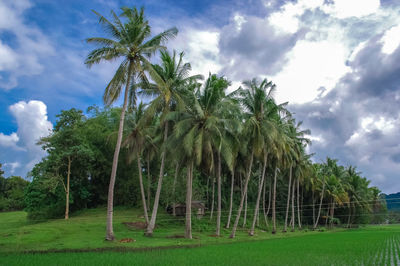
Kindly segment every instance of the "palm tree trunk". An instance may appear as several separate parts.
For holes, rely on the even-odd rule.
[[[287,205],[285,217],[285,221],[284,228],[283,232],[287,232],[287,225],[288,215],[289,211],[291,190],[292,170],[292,166],[290,166],[289,175],[288,189],[287,198]]]
[[[212,196],[211,209],[210,220],[212,220],[213,216],[214,209],[214,205],[215,191],[215,180],[213,176],[212,181]]]
[[[270,178],[269,190],[268,203],[266,214],[266,225],[269,226],[268,221],[268,217],[271,207],[271,202],[272,192],[271,194],[272,188],[272,178]]]
[[[193,162],[188,165],[187,170],[187,182],[186,205],[186,213],[185,232],[185,238],[190,239],[192,239],[191,217],[192,211],[192,184],[193,174],[192,176],[193,166]]]
[[[332,200],[330,212],[330,218],[331,216],[330,221],[330,227],[333,227],[333,221],[334,215],[335,203],[333,199]]]
[[[217,219],[216,236],[220,236],[221,218],[221,177],[221,158],[220,151],[218,151],[217,156],[218,161],[217,178],[218,178],[217,183]]]
[[[319,208],[317,217],[315,223],[313,227],[313,229],[317,229],[316,228],[319,222],[319,218],[320,216],[321,210],[323,199],[324,194],[325,190],[325,179],[323,182],[323,186],[321,194]]]
[[[262,204],[264,219],[266,226],[268,226],[268,224],[266,212],[266,179],[263,185],[263,206]]]
[[[142,167],[140,161],[140,156],[138,151],[137,154],[137,164],[139,175],[139,181],[141,193],[142,201],[144,212],[144,214],[147,226],[149,224],[149,220],[147,210],[147,208],[145,194],[143,183],[142,171]]]
[[[314,191],[312,188],[312,209],[313,215],[312,213],[313,217],[313,226],[315,223],[315,200],[314,195]]]
[[[233,198],[234,182],[235,172],[234,168],[231,172],[231,184],[230,197],[230,201],[229,210],[228,219],[227,223],[226,228],[229,229],[230,225],[231,218],[233,205]]]
[[[177,179],[179,168],[179,164],[177,161],[176,165],[174,178],[172,191],[173,203],[173,207],[172,205],[173,211],[173,216],[176,216],[176,211],[175,207],[176,203],[176,197],[175,193],[176,187]]]
[[[131,60],[128,67],[127,80],[124,95],[124,101],[121,113],[117,141],[113,157],[113,161],[108,192],[107,209],[106,235],[105,239],[108,241],[113,241],[115,238],[113,230],[113,209],[114,189],[116,177],[119,156],[123,134],[125,115],[128,99],[128,95],[132,73],[132,69],[133,65]]]
[[[254,154],[253,151],[252,151],[250,159],[248,171],[245,182],[243,192],[241,196],[241,199],[237,215],[232,229],[232,234],[231,232],[230,238],[234,238],[237,228],[241,214],[241,213],[243,206],[244,200],[247,194],[248,183],[251,175],[252,166],[253,162],[253,158]]]
[[[302,227],[300,213],[300,200],[299,185],[299,176],[297,179],[297,210],[298,224],[300,230]]]
[[[69,155],[68,157],[68,161],[67,178],[66,195],[66,203],[65,216],[65,220],[68,220],[69,218],[69,202],[70,186],[70,182],[71,164],[71,159]]]
[[[272,215],[273,227],[272,234],[275,234],[276,232],[276,192],[277,174],[277,167],[275,167],[274,181],[273,186],[273,191],[272,208]]]
[[[267,164],[267,153],[264,157],[263,168],[261,179],[259,186],[257,198],[255,207],[253,220],[250,232],[249,233],[250,236],[253,236],[254,234],[255,227],[256,221],[259,211],[259,206],[261,195],[265,177],[265,173]]]
[[[349,213],[348,217],[347,228],[350,228],[351,212],[351,203],[349,203]]]
[[[295,182],[293,179],[292,186],[292,203],[291,201],[292,209],[291,222],[290,222],[292,229],[291,231],[294,232],[295,230],[295,225],[294,227],[295,221]]]
[[[145,236],[152,236],[154,231],[157,213],[158,209],[159,201],[164,173],[165,161],[165,150],[163,150],[161,156],[161,161],[160,172],[158,181],[157,188],[154,201],[151,219],[149,224],[148,224]],[[168,122],[169,121],[165,122],[164,134],[164,138],[163,142],[165,143],[167,139],[168,135]]]
[[[151,190],[151,182],[150,165],[150,159],[148,154],[147,163],[147,207],[149,212],[150,210],[150,206]]]
[[[243,223],[242,227],[245,228],[247,220],[247,215],[248,199],[248,194],[246,190],[245,197],[245,201],[244,212]]]

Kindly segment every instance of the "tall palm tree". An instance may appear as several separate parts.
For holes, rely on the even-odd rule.
[[[103,99],[106,105],[110,105],[116,101],[119,97],[123,86],[125,86],[123,105],[120,118],[118,136],[114,154],[108,193],[106,240],[114,240],[114,236],[112,223],[113,215],[113,202],[114,188],[117,170],[118,160],[122,139],[125,115],[128,101],[129,90],[132,80],[137,76],[145,79],[144,72],[149,65],[148,58],[158,51],[165,48],[162,44],[169,39],[177,35],[177,28],[172,28],[157,35],[151,38],[151,28],[148,21],[145,17],[143,8],[140,9],[123,7],[121,17],[117,16],[112,10],[113,23],[95,11],[93,12],[99,17],[99,21],[110,38],[102,37],[89,38],[85,41],[101,46],[90,52],[85,61],[85,64],[90,67],[103,61],[113,61],[121,58],[123,59],[114,76],[106,87]],[[120,17],[125,18],[125,22],[120,21]]]
[[[146,115],[150,120],[158,113],[160,113],[160,126],[162,137],[162,143],[165,144],[167,140],[170,131],[169,124],[170,120],[166,119],[166,118],[170,111],[181,110],[185,107],[181,96],[188,93],[188,86],[203,76],[197,75],[190,76],[191,64],[183,62],[184,52],[180,53],[177,59],[175,51],[171,54],[167,51],[161,51],[161,61],[160,65],[153,65],[149,66],[149,73],[151,78],[154,82],[154,84],[144,83],[140,84],[143,94],[155,97],[147,109]],[[152,236],[154,230],[164,174],[166,149],[165,151],[165,146],[161,150],[161,158],[160,169],[156,192],[150,222],[147,227],[145,234],[147,236]]]

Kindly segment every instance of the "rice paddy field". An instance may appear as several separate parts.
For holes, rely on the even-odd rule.
[[[25,221],[24,212],[0,213],[0,265],[400,265],[400,225],[368,226],[356,229],[316,232],[305,230],[288,233],[280,233],[273,235],[269,232],[258,230],[255,237],[248,237],[246,230],[242,230],[234,240],[228,239],[229,231],[224,231],[222,237],[216,238],[211,235],[212,231],[204,225],[198,225],[194,240],[187,240],[176,237],[183,233],[183,226],[175,222],[175,227],[170,224],[159,224],[158,232],[151,238],[143,237],[142,230],[126,228],[123,223],[132,210],[120,210],[116,216],[116,233],[118,240],[127,237],[136,240],[127,244],[118,241],[111,243],[103,241],[104,221],[99,216],[102,210],[93,210],[80,214],[69,221],[57,220],[31,224]]]

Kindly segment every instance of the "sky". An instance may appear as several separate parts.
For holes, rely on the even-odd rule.
[[[74,107],[85,110],[92,105],[102,106],[102,96],[105,86],[115,72],[118,62],[104,63],[89,69],[83,63],[86,56],[94,47],[85,42],[85,38],[105,36],[92,9],[109,17],[111,9],[120,13],[119,7],[143,6],[155,34],[174,26],[179,30],[178,36],[167,44],[169,50],[185,51],[185,61],[192,63],[193,74],[207,75],[211,72],[226,76],[232,83],[232,89],[237,88],[243,81],[254,77],[271,79],[277,86],[276,100],[280,103],[289,102],[288,108],[295,113],[295,118],[303,123],[303,127],[311,130],[310,138],[314,142],[309,148],[315,162],[323,162],[327,156],[337,158],[342,165],[356,165],[358,170],[385,193],[400,192],[400,0],[314,0],[174,1],[152,0],[144,1],[78,0],[0,0],[0,161],[6,176],[17,175],[25,177],[35,164],[46,154],[36,143],[40,138],[49,134],[60,111]]]

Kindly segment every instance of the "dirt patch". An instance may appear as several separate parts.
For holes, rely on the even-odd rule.
[[[147,223],[145,222],[138,221],[136,222],[122,222],[122,224],[123,224],[129,228],[130,229],[139,229],[143,230],[147,228]]]
[[[118,241],[121,243],[128,243],[135,242],[137,241],[131,238],[125,238]]]

